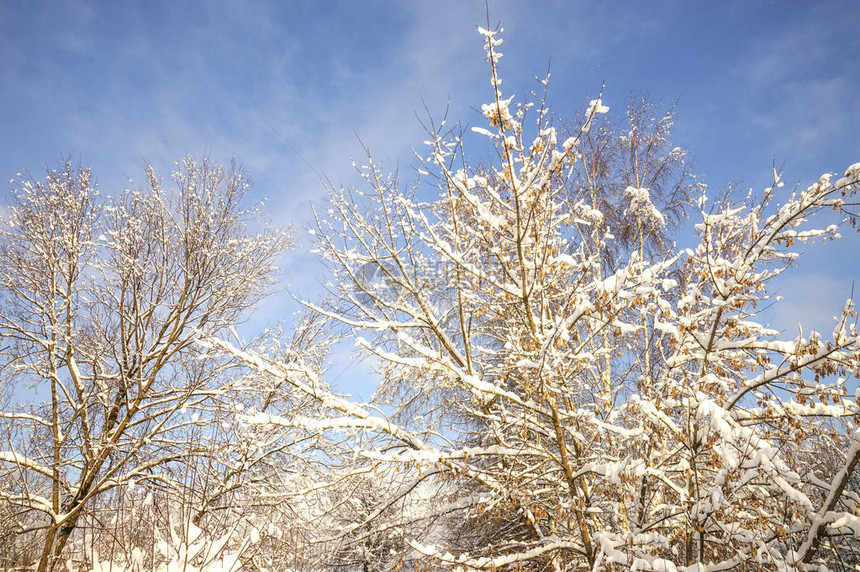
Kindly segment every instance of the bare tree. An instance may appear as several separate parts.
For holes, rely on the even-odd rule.
[[[40,538],[39,572],[47,570],[59,559],[86,510],[110,490],[133,482],[172,487],[168,464],[213,452],[204,442],[216,436],[217,417],[206,414],[207,406],[229,389],[222,385],[225,362],[194,344],[198,338],[223,332],[267,293],[275,259],[290,242],[287,233],[259,226],[259,210],[240,205],[250,185],[247,174],[235,164],[225,168],[204,157],[200,162],[186,156],[177,166],[168,187],[149,165],[144,186],[101,201],[89,170],[66,162],[40,180],[23,175],[13,192],[14,201],[0,231],[0,330],[3,346],[3,387],[10,404],[0,414],[7,428],[0,450],[0,497],[31,522],[20,533]],[[199,436],[198,446],[187,438],[191,433]]]

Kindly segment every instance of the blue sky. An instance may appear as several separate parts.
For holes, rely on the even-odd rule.
[[[64,2],[1,2],[0,7],[0,173],[7,181],[23,168],[35,174],[70,154],[93,168],[104,194],[120,191],[129,176],[141,178],[144,158],[166,173],[179,156],[207,151],[223,162],[234,156],[254,175],[257,197],[271,197],[267,208],[276,222],[295,225],[300,235],[310,217],[309,201],[323,201],[325,192],[311,169],[268,127],[267,121],[316,168],[336,183],[354,181],[350,158],[362,155],[356,135],[387,165],[410,176],[411,150],[423,133],[414,116],[425,102],[438,115],[450,99],[449,117],[467,124],[481,123],[476,109],[491,97],[480,37],[474,28],[486,22],[484,0],[277,2],[273,1],[141,2],[79,0]],[[644,92],[667,103],[677,101],[676,142],[693,153],[696,173],[716,191],[733,181],[745,187],[766,187],[773,161],[786,166],[786,184],[809,183],[824,171],[840,171],[860,159],[860,73],[859,1],[853,0],[789,1],[661,1],[587,2],[562,0],[538,2],[490,1],[491,22],[505,27],[502,67],[506,93],[525,94],[552,61],[551,106],[559,114],[579,113],[605,82],[604,101],[620,112],[630,92]],[[783,324],[835,313],[860,275],[860,240],[849,231],[836,248],[811,249],[796,275],[781,284],[786,298],[798,300],[773,319]],[[286,281],[301,295],[312,296],[313,259],[304,254],[305,242],[285,262]],[[267,316],[290,311],[283,295],[269,302]]]

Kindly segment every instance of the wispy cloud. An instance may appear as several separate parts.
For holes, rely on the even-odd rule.
[[[296,225],[298,236],[311,217],[308,201],[324,202],[325,189],[314,172],[280,139],[281,135],[316,169],[337,185],[357,182],[350,158],[363,162],[359,136],[378,160],[410,181],[411,150],[424,135],[414,114],[423,114],[423,103],[439,119],[450,100],[450,121],[477,122],[481,117],[473,110],[491,96],[481,39],[473,27],[487,24],[483,1],[446,2],[296,3],[219,0],[192,5],[184,3],[120,4],[80,0],[43,7],[37,4],[0,3],[0,82],[0,111],[5,140],[0,141],[0,170],[8,176],[24,167],[36,170],[71,152],[93,167],[105,193],[115,193],[129,177],[141,178],[144,157],[165,172],[182,154],[209,151],[220,161],[236,155],[256,180],[255,198],[271,197],[266,208],[276,223]],[[818,5],[712,9],[722,21],[680,2],[593,3],[555,0],[539,4],[500,0],[491,2],[491,26],[500,21],[506,29],[502,69],[505,92],[522,98],[552,58],[551,101],[559,114],[579,113],[581,105],[608,79],[607,97],[623,103],[628,91],[657,85],[656,99],[682,95],[681,119],[700,124],[689,142],[715,152],[710,166],[730,172],[726,177],[749,176],[744,158],[768,170],[773,153],[788,161],[790,176],[807,177],[804,160],[822,169],[837,169],[855,160],[859,108],[854,100],[859,85],[851,54],[860,53],[860,39],[853,29],[856,18],[831,13],[834,6],[851,7],[850,1],[830,0]],[[283,262],[285,283],[301,295],[316,296],[321,269],[303,238]],[[261,308],[262,317],[288,315],[296,306],[282,291]],[[775,22],[745,21],[742,15],[777,16],[789,14]],[[725,41],[702,46],[700,35]]]
[[[833,6],[809,4],[798,18],[771,31],[766,30],[751,43],[750,54],[736,66],[737,80],[748,93],[747,104],[742,112],[753,128],[768,134],[775,153],[792,164],[808,169],[810,162],[820,164],[822,157],[847,155],[842,143],[860,128],[860,107],[856,106],[857,77],[851,70],[855,64],[853,54],[860,53],[860,41],[854,32],[854,17],[836,18]]]

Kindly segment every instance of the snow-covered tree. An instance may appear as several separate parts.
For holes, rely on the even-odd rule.
[[[839,224],[816,226],[814,217],[834,210],[843,222],[857,219],[846,209],[860,186],[860,164],[851,165],[843,177],[824,176],[804,190],[782,197],[778,173],[771,187],[736,204],[708,200],[701,185],[699,200],[686,211],[678,207],[693,193],[689,186],[665,187],[653,165],[676,169],[683,152],[668,145],[668,126],[637,119],[634,105],[628,132],[602,134],[621,157],[619,175],[602,173],[598,128],[607,108],[600,99],[591,101],[576,128],[565,137],[553,125],[546,98],[523,102],[503,93],[498,72],[500,36],[482,28],[491,76],[492,100],[481,108],[488,125],[472,128],[496,153],[471,160],[467,136],[430,123],[427,148],[418,152],[423,180],[406,190],[371,160],[363,170],[365,185],[351,190],[331,189],[331,208],[317,219],[317,249],[331,270],[330,297],[313,309],[350,329],[361,350],[376,356],[381,374],[378,396],[391,415],[336,395],[298,356],[290,360],[211,341],[298,395],[311,396],[328,416],[312,421],[315,430],[353,434],[354,467],[398,478],[387,501],[378,498],[376,510],[359,510],[348,532],[361,541],[387,531],[397,538],[366,570],[420,561],[435,568],[561,570],[810,570],[846,562],[860,530],[860,498],[848,485],[860,457],[857,398],[848,389],[860,370],[860,345],[854,305],[849,299],[831,331],[783,336],[764,326],[756,311],[779,301],[768,292],[771,279],[791,269],[800,243],[838,239]],[[665,240],[667,227],[687,212],[696,234],[686,249]],[[250,421],[271,427],[310,428],[304,417],[256,417]]]
[[[91,531],[117,521],[117,513],[99,513],[127,487],[147,487],[188,499],[189,524],[200,525],[205,513],[223,501],[260,453],[222,431],[244,393],[224,360],[194,343],[202,337],[221,335],[267,293],[275,259],[290,242],[284,231],[252,227],[259,223],[259,210],[240,205],[250,183],[241,168],[186,158],[179,162],[168,186],[148,167],[144,186],[101,200],[89,170],[65,163],[41,179],[20,175],[0,233],[0,338],[2,345],[3,438],[0,444],[0,494],[6,539],[10,530],[18,534],[17,546],[38,547],[38,571],[48,570],[61,558],[81,522]]]

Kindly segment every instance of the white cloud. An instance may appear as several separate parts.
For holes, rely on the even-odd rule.
[[[302,225],[311,218],[307,200],[323,201],[326,193],[315,173],[268,128],[267,121],[316,169],[338,184],[357,180],[349,157],[363,158],[357,134],[389,170],[399,169],[404,181],[412,180],[410,150],[424,135],[414,113],[423,114],[422,97],[438,120],[451,97],[449,123],[482,121],[475,111],[491,94],[481,41],[473,26],[486,23],[483,2],[387,3],[368,8],[392,13],[400,28],[389,30],[385,38],[369,37],[361,22],[345,21],[341,13],[323,21],[300,16],[290,19],[299,6],[286,9],[281,3],[224,1],[201,4],[194,22],[183,21],[181,6],[143,21],[143,9],[105,13],[81,4],[80,14],[71,14],[58,39],[48,39],[43,46],[78,56],[71,71],[52,53],[34,53],[0,36],[0,49],[11,63],[0,74],[19,107],[8,107],[10,115],[27,116],[27,124],[7,137],[16,142],[6,160],[15,162],[8,168],[37,167],[72,151],[91,167],[108,195],[124,184],[126,176],[141,178],[144,157],[166,173],[179,155],[210,150],[219,161],[235,155],[255,177],[257,196],[270,196],[267,209],[277,222]],[[801,22],[778,34],[763,34],[737,72],[737,86],[725,87],[750,96],[751,104],[739,112],[768,135],[764,168],[773,152],[805,156],[812,149],[838,145],[859,129],[855,102],[856,80],[834,68],[834,50],[844,30],[829,30],[820,10],[810,22]],[[551,2],[540,5],[504,0],[491,3],[491,26],[501,21],[506,29],[502,70],[505,93],[522,97],[552,55],[554,76],[550,96],[558,112],[567,113],[600,85],[572,86],[571,70],[584,60],[591,67],[618,46],[628,46],[644,38],[658,42],[678,18],[672,10],[650,12],[625,5]],[[285,260],[286,278],[298,293],[315,292],[319,265],[303,244]],[[356,53],[327,53],[312,61],[307,44],[313,34],[350,35],[343,45]],[[269,304],[273,315],[291,304],[283,295]],[[635,84],[607,87],[619,100]],[[778,318],[787,327],[797,320],[787,314]],[[89,84],[75,79],[78,72],[90,73]],[[23,152],[25,136],[30,137],[30,157]],[[792,308],[804,308],[809,302],[801,296]],[[823,169],[844,168],[840,161]],[[355,66],[355,55],[366,59]]]

